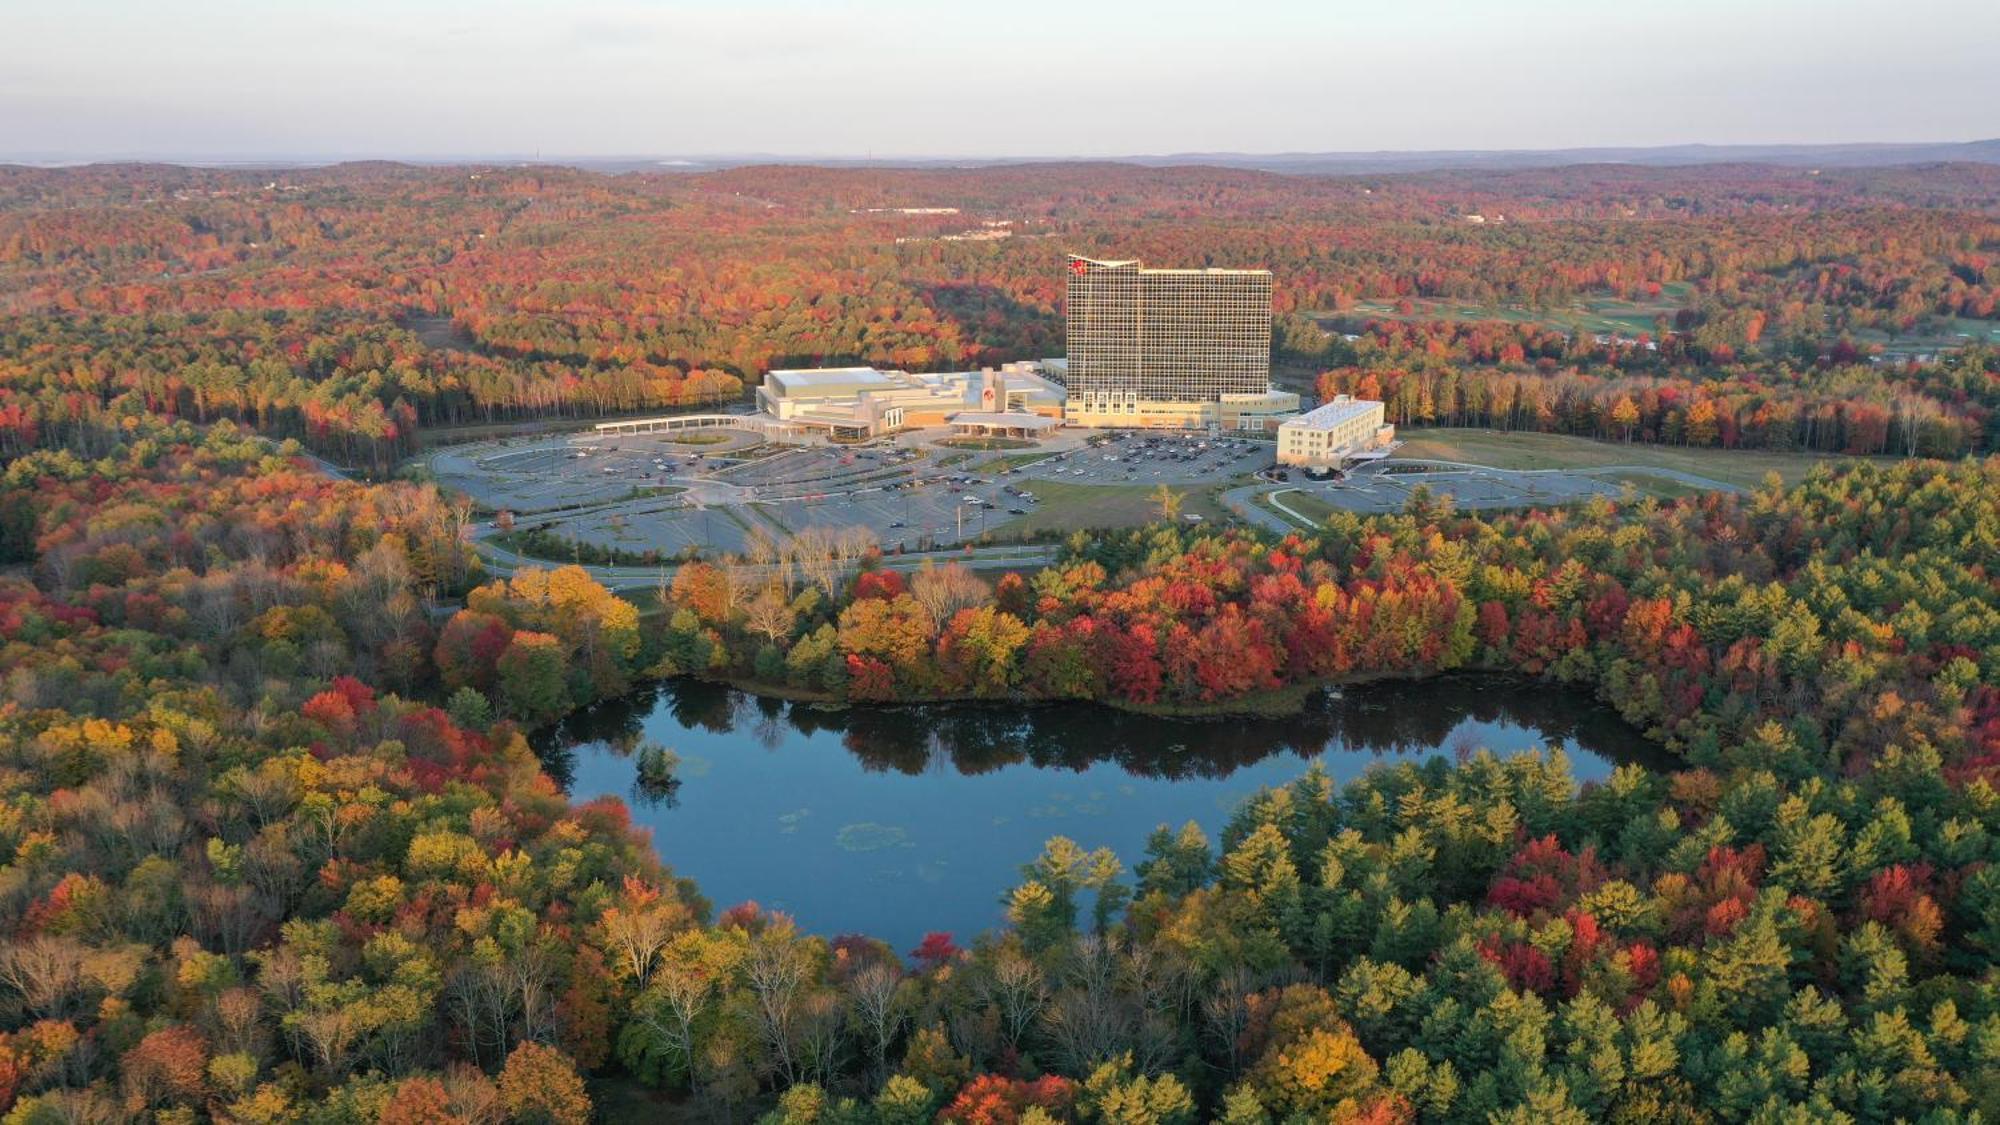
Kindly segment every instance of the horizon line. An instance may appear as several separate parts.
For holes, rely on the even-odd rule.
[[[1665,153],[1690,150],[1720,151],[1761,150],[1861,151],[1906,148],[1973,147],[2000,143],[2000,134],[1984,137],[1936,140],[1681,142],[1470,148],[1463,147],[1265,150],[1199,149],[1113,154],[1051,153],[895,153],[792,152],[757,150],[686,152],[510,152],[506,150],[393,154],[363,151],[229,152],[107,150],[87,152],[20,151],[0,153],[0,163],[41,168],[142,163],[198,167],[295,165],[318,166],[371,162],[439,165],[493,163],[561,165],[572,162],[654,162],[664,167],[718,163],[847,163],[876,164],[973,162],[978,163],[1119,163],[1188,159],[1284,160],[1288,159],[1464,157],[1558,155],[1574,153]]]

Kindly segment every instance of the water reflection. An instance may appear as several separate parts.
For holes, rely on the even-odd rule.
[[[1068,834],[1087,847],[1109,845],[1133,865],[1154,826],[1196,820],[1214,835],[1240,800],[1260,787],[1290,781],[1315,759],[1340,779],[1385,756],[1422,758],[1486,747],[1505,754],[1553,744],[1565,748],[1580,779],[1602,778],[1620,761],[1665,766],[1661,752],[1594,700],[1539,684],[1467,676],[1363,686],[1315,698],[1302,714],[1281,719],[1167,720],[1085,705],[974,705],[833,708],[751,695],[711,684],[672,680],[574,715],[540,740],[548,768],[578,800],[612,793],[633,801],[635,820],[652,828],[664,859],[722,905],[754,897],[820,932],[865,931],[905,944],[932,928],[971,933],[999,923],[997,899],[1049,835]],[[672,801],[651,800],[636,781],[633,751],[645,739],[672,748],[682,760]]]
[[[1496,677],[1450,676],[1419,682],[1384,682],[1313,697],[1300,715],[1281,718],[1165,719],[1082,704],[1018,705],[829,706],[756,696],[718,685],[679,680],[651,685],[627,696],[574,714],[540,741],[558,780],[568,780],[564,749],[593,742],[634,743],[648,718],[664,715],[680,730],[743,735],[766,749],[778,746],[788,733],[836,736],[865,771],[918,775],[948,767],[962,775],[977,775],[1024,762],[1036,767],[1081,770],[1105,761],[1148,779],[1219,778],[1286,751],[1306,759],[1329,747],[1396,755],[1443,749],[1463,754],[1479,748],[1476,729],[1496,725],[1533,729],[1546,745],[1559,745],[1592,756],[1666,768],[1666,755],[1600,704],[1574,693]]]

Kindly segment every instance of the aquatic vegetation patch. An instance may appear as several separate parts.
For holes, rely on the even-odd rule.
[[[838,847],[848,852],[869,852],[907,844],[908,833],[899,827],[869,822],[844,825],[836,834],[835,842]]]

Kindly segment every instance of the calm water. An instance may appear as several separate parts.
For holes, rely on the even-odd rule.
[[[1280,720],[1175,721],[1080,705],[820,708],[688,681],[667,682],[573,716],[542,741],[549,767],[579,801],[607,794],[625,797],[666,861],[721,908],[748,899],[793,915],[805,929],[824,934],[866,932],[908,949],[928,930],[951,930],[962,941],[1001,922],[1000,898],[1050,835],[1068,835],[1086,848],[1109,846],[1132,867],[1155,826],[1196,820],[1215,838],[1236,804],[1262,787],[1293,781],[1316,758],[1335,778],[1351,779],[1373,762],[1450,756],[1483,746],[1505,755],[1554,744],[1566,748],[1579,779],[1602,779],[1620,762],[1660,765],[1660,752],[1594,700],[1545,686],[1489,678],[1449,677],[1414,683],[1376,684],[1317,699],[1302,716]],[[651,801],[636,788],[632,745],[645,738],[681,755],[680,785],[669,801]]]

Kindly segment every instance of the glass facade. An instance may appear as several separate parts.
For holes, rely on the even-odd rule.
[[[1198,269],[1145,269],[1139,261],[1102,262],[1071,255],[1069,260],[1066,311],[1069,400],[1073,416],[1097,416],[1113,424],[1123,415],[1139,416],[1141,403],[1216,404],[1224,394],[1259,394],[1268,389],[1270,373],[1272,275],[1264,270]]]

